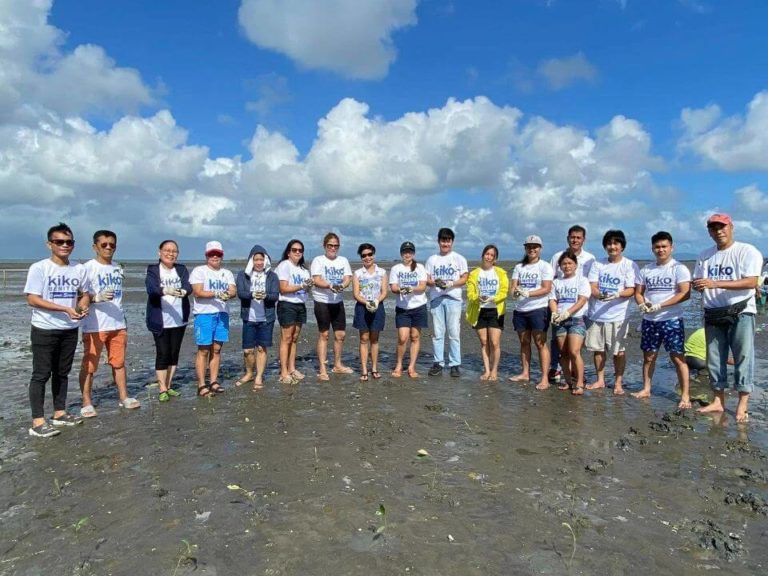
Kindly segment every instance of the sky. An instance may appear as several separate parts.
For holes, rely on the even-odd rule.
[[[768,46],[765,33],[768,4],[761,0],[512,0],[225,0],[193,2],[179,0],[0,0],[0,259],[46,257],[45,230],[61,220],[71,225],[77,238],[76,259],[90,258],[92,232],[105,227],[118,233],[118,259],[154,259],[161,239],[176,238],[183,259],[200,259],[207,240],[221,240],[228,258],[242,257],[258,242],[277,259],[291,238],[302,239],[310,255],[320,253],[323,234],[332,230],[341,236],[342,254],[354,259],[359,242],[372,242],[381,258],[395,258],[401,241],[413,240],[420,260],[435,252],[437,230],[446,225],[456,232],[456,251],[476,260],[487,243],[499,245],[502,260],[522,257],[522,241],[531,233],[542,237],[545,257],[564,247],[568,227],[577,223],[587,227],[587,249],[600,255],[602,233],[613,227],[625,231],[629,257],[650,258],[650,236],[661,229],[672,233],[679,256],[690,256],[712,245],[704,226],[709,213],[726,211],[734,218],[736,239],[752,243],[768,256]]]

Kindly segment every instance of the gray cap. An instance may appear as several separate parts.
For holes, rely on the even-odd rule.
[[[523,245],[534,244],[541,246],[543,245],[542,242],[541,238],[537,235],[529,235],[524,241]]]

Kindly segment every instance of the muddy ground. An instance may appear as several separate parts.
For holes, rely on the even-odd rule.
[[[389,325],[382,342],[383,379],[361,384],[357,375],[337,376],[322,384],[311,377],[298,386],[282,387],[276,383],[276,350],[271,352],[266,389],[258,393],[231,385],[240,372],[239,327],[224,352],[223,373],[227,393],[207,400],[195,397],[192,332],[188,332],[178,382],[182,397],[160,405],[153,381],[153,345],[141,321],[142,303],[130,305],[129,388],[144,403],[139,411],[120,412],[106,366],[97,375],[96,401],[100,416],[47,441],[30,438],[26,387],[29,375],[28,314],[19,300],[5,299],[0,307],[19,326],[2,344],[2,381],[5,403],[0,414],[0,575],[182,575],[286,575],[693,574],[760,574],[768,570],[768,474],[766,377],[768,373],[766,333],[758,333],[758,384],[748,425],[736,425],[732,398],[722,419],[675,412],[674,373],[667,359],[659,362],[653,399],[614,398],[607,389],[575,398],[554,388],[538,393],[532,385],[478,382],[482,367],[475,333],[463,327],[464,370],[461,379],[425,376],[432,357],[428,331],[423,340],[419,380],[389,377],[394,358],[394,331]],[[506,377],[519,368],[517,339],[509,328],[503,338],[502,372]],[[299,367],[309,375],[315,373],[314,327],[309,325],[302,336]],[[639,337],[633,336],[626,382],[633,390],[640,386]],[[349,332],[344,361],[357,368],[357,334]],[[75,376],[70,385],[71,410],[80,408]]]

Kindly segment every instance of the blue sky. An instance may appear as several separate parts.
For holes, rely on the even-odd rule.
[[[359,242],[372,241],[382,255],[393,256],[403,239],[414,240],[423,258],[434,250],[435,231],[444,224],[456,229],[458,250],[475,259],[485,243],[496,242],[507,259],[520,256],[522,239],[531,232],[543,236],[545,255],[561,247],[569,224],[580,223],[588,227],[588,248],[601,253],[599,239],[608,227],[621,227],[629,236],[628,254],[647,258],[649,235],[662,228],[671,231],[681,253],[694,253],[709,245],[703,221],[716,209],[734,215],[737,236],[767,252],[768,70],[763,27],[768,18],[765,2],[722,3],[711,0],[521,0],[513,2],[413,0],[219,0],[215,2],[120,0],[0,0],[0,30],[9,31],[0,51],[0,231],[4,257],[42,257],[42,235],[51,222],[68,221],[81,241],[75,256],[89,257],[88,236],[97,228],[114,228],[120,236],[120,256],[150,259],[162,238],[177,237],[187,258],[198,257],[207,239],[221,239],[229,256],[244,255],[255,241],[277,254],[293,236],[317,250],[324,232],[335,229],[350,257]]]

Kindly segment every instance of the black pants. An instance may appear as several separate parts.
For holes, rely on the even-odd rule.
[[[155,370],[165,370],[172,366],[177,366],[179,357],[180,350],[186,330],[186,326],[171,328],[164,328],[159,335],[154,335],[156,350],[156,355]]]
[[[706,361],[702,360],[699,358],[692,356],[686,355],[685,360],[689,368],[689,369],[699,371],[707,371],[707,366]]]
[[[33,419],[44,417],[45,388],[47,381],[51,380],[54,410],[59,411],[65,410],[68,387],[68,376],[71,369],[78,339],[78,328],[68,329],[45,330],[31,326],[31,345],[33,357],[32,375],[29,387],[29,398]]]

